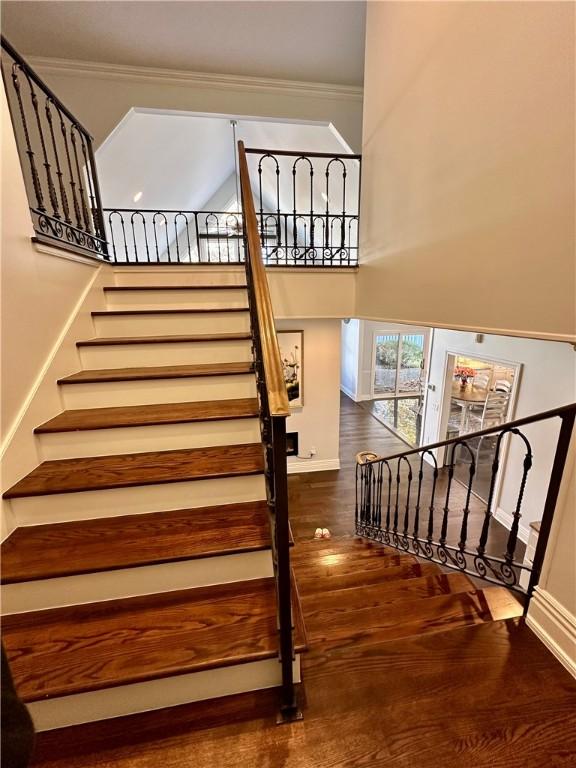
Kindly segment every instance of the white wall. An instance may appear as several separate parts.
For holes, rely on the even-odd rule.
[[[340,364],[340,320],[313,320],[291,319],[276,322],[276,330],[303,330],[303,407],[293,411],[287,422],[287,432],[299,432],[299,456],[308,457],[311,449],[316,448],[315,457],[298,459],[292,456],[288,460],[288,472],[316,471],[339,468]]]
[[[360,329],[363,322],[353,318],[346,322],[342,322],[341,331],[341,388],[343,392],[355,401],[358,401],[358,382],[360,346]]]
[[[440,418],[447,353],[452,352],[477,359],[499,360],[523,365],[517,390],[517,398],[511,418],[521,418],[576,401],[576,353],[570,344],[490,335],[485,335],[483,343],[477,343],[473,333],[435,329],[433,338],[428,382],[435,386],[435,391],[428,391],[423,432],[423,444],[432,443],[446,438],[440,432]],[[521,536],[526,541],[528,523],[540,519],[559,427],[559,420],[527,426],[523,431],[531,443],[534,455],[534,463],[530,472],[523,507]],[[508,517],[513,510],[517,496],[524,453],[518,441],[514,441],[511,446],[505,477],[498,505]]]
[[[574,2],[441,2],[368,2],[363,133],[363,163],[360,254],[363,266],[359,273],[357,316],[442,327],[483,330],[543,338],[575,339],[575,119]]]
[[[2,234],[1,285],[2,312],[1,323],[1,393],[2,397],[0,454],[1,458],[1,474],[0,491],[5,490],[39,463],[39,456],[33,432],[34,427],[63,410],[55,380],[80,369],[80,360],[74,343],[77,338],[93,337],[94,333],[89,309],[97,309],[98,283],[104,273],[111,274],[111,268],[98,261],[46,248],[40,249],[31,243],[33,233],[23,179],[3,88],[2,97]],[[2,502],[2,535],[9,533],[13,524],[8,502]]]

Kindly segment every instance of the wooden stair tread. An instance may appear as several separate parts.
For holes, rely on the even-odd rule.
[[[274,579],[266,578],[255,580],[47,610],[7,616],[3,619],[3,639],[19,695],[26,701],[31,701],[84,692],[214,668],[277,657],[278,644]],[[298,650],[304,650],[304,640],[296,635],[295,642]]]
[[[2,583],[12,583],[67,576],[205,557],[261,550],[270,548],[270,528],[266,501],[256,501],[200,508],[84,520],[17,528],[1,545]]]
[[[133,291],[151,291],[160,290],[164,291],[173,290],[177,291],[198,290],[221,290],[248,289],[246,284],[211,284],[207,285],[145,285],[139,286],[135,285],[127,286],[114,286],[104,287],[104,292]]]
[[[242,341],[251,339],[251,335],[248,331],[238,333],[203,334],[187,335],[169,335],[147,336],[125,337],[98,337],[77,342],[75,346],[80,347],[123,345],[135,345],[165,343],[192,343],[222,341]]]
[[[263,452],[261,443],[200,448],[45,461],[3,494],[6,498],[107,489],[256,474],[263,473]]]
[[[301,575],[299,568],[295,565],[295,571],[297,575],[299,591],[303,599],[311,595],[318,597],[319,593],[323,598],[329,588],[330,593],[340,590],[346,590],[358,587],[365,587],[375,584],[381,585],[399,580],[419,578],[423,576],[435,576],[441,571],[435,563],[413,562],[405,564],[379,569],[366,570],[362,568],[358,568],[354,571],[346,573],[332,575],[327,583],[314,576],[305,577]]]
[[[364,645],[388,642],[414,636],[422,636],[436,632],[444,632],[486,622],[512,618],[522,616],[522,606],[512,594],[502,587],[490,587],[486,589],[437,595],[424,599],[420,596],[393,601],[384,605],[358,610],[342,611],[335,617],[323,612],[321,600],[315,613],[308,609],[306,615],[306,626],[311,645],[319,645],[326,651],[359,643]]]
[[[331,580],[346,574],[356,574],[360,571],[383,571],[387,569],[410,565],[419,562],[414,556],[400,553],[377,558],[364,558],[360,564],[356,558],[347,558],[340,555],[330,555],[311,564],[306,562],[299,561],[297,553],[299,544],[297,544],[292,560],[293,565],[299,581],[308,578],[325,580],[326,589],[330,589]]]
[[[211,313],[233,313],[248,312],[248,306],[243,306],[239,307],[233,306],[225,307],[207,307],[185,308],[166,308],[158,309],[154,308],[138,309],[108,310],[98,310],[91,313],[92,317],[113,316],[145,315],[150,314],[159,315],[182,314],[190,313],[194,314]]]
[[[253,364],[249,362],[224,362],[217,363],[169,366],[155,366],[103,369],[81,371],[59,380],[58,384],[70,385],[75,384],[123,381],[135,381],[151,379],[167,379],[224,375],[248,374],[253,372]]]
[[[392,604],[400,600],[404,601],[415,598],[426,599],[437,596],[474,591],[474,586],[465,574],[455,572],[453,573],[440,573],[430,576],[408,579],[404,579],[360,586],[343,593],[339,591],[324,595],[320,602],[316,595],[302,597],[303,602],[319,622],[330,621],[351,610],[375,610]]]
[[[257,417],[259,413],[257,398],[238,399],[146,405],[67,410],[33,430],[38,434],[64,432],[82,430],[103,429],[218,420],[239,419]]]

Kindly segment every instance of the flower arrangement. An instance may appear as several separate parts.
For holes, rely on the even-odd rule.
[[[476,372],[473,368],[462,366],[457,366],[454,371],[455,378],[460,379],[462,386],[466,386],[469,378],[473,378]]]

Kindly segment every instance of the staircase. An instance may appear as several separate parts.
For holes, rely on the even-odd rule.
[[[355,649],[360,657],[362,648],[370,646],[372,654],[393,654],[409,647],[408,643],[422,641],[424,636],[514,619],[521,616],[523,609],[519,600],[504,587],[477,588],[464,573],[444,573],[439,565],[420,561],[412,555],[399,553],[380,544],[372,544],[355,537],[340,537],[332,540],[298,543],[292,558],[301,599],[310,649],[305,664],[308,673],[313,676],[315,667],[328,657],[337,659],[339,653]]]
[[[47,729],[281,685],[276,595],[257,395],[244,269],[224,268],[207,276],[200,268],[174,274],[174,285],[160,284],[153,268],[133,276],[129,269],[110,272],[117,284],[104,288],[107,310],[92,313],[95,337],[77,341],[82,370],[57,382],[64,410],[34,430],[42,463],[3,494],[10,502],[18,527],[2,546],[3,638],[19,694],[29,706],[38,730]],[[294,603],[295,679],[299,681],[299,659],[305,643],[298,603]]]

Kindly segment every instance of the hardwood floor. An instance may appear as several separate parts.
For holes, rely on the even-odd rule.
[[[576,683],[524,624],[518,603],[504,589],[477,588],[462,574],[443,575],[437,566],[353,537],[354,457],[357,450],[394,451],[400,442],[357,405],[345,398],[342,405],[341,472],[314,473],[289,477],[291,518],[296,544],[292,558],[308,633],[309,651],[304,658],[304,721],[279,727],[275,725],[276,693],[262,691],[38,735],[34,765],[40,768],[220,768],[531,768],[576,766]],[[313,530],[320,525],[331,529],[334,539],[312,541]]]

